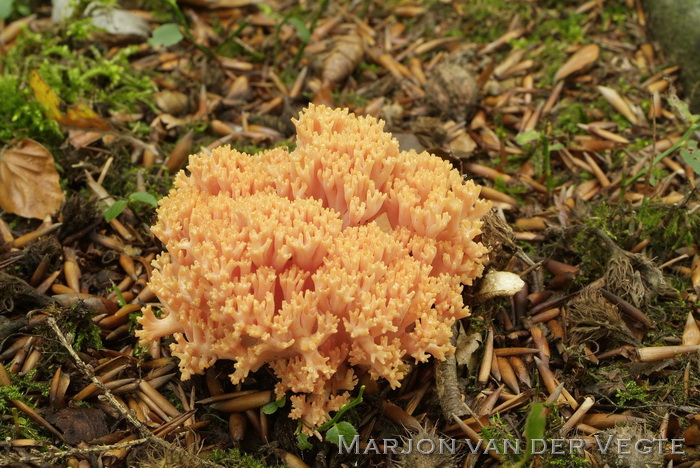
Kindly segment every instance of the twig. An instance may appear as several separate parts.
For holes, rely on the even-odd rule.
[[[456,414],[460,418],[466,414],[466,404],[463,402],[457,375],[457,362],[453,353],[442,361],[438,361],[435,365],[435,381],[438,400],[444,416],[448,421],[452,414]],[[458,328],[456,324],[452,326],[452,334],[451,343],[454,347],[458,332]]]
[[[83,455],[93,453],[105,452],[111,450],[117,450],[125,448],[129,448],[147,442],[148,438],[142,438],[109,445],[96,445],[83,448],[72,448],[68,450],[63,450],[51,445],[45,446],[49,453],[43,453],[39,455],[27,456],[22,456],[18,454],[9,453],[7,457],[15,461],[40,463],[41,464],[53,463],[57,460],[75,455]],[[0,445],[6,445],[5,443]]]
[[[93,370],[79,357],[58,326],[54,317],[48,317],[47,322],[56,335],[60,343],[68,352],[75,362],[76,366],[80,369],[83,374],[90,379],[93,384],[103,392],[104,396],[107,400],[130,424],[136,428],[143,439],[139,439],[143,442],[151,442],[161,446],[166,450],[179,453],[184,457],[195,457],[182,448],[167,441],[155,436],[144,424],[133,416],[130,411],[119,403],[108,388],[101,382],[96,377]],[[200,466],[217,467],[221,466],[204,459],[198,458],[197,460]]]

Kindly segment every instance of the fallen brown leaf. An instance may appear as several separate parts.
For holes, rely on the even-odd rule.
[[[614,89],[604,86],[598,86],[598,89],[605,99],[610,103],[612,107],[625,117],[628,121],[634,125],[638,125],[638,120],[631,107]]]
[[[590,44],[582,47],[570,57],[568,61],[557,71],[554,77],[555,82],[563,79],[570,75],[587,67],[598,59],[600,49],[597,44]]]
[[[53,214],[59,209],[65,198],[59,184],[59,176],[54,166],[54,159],[52,155],[44,146],[33,140],[25,138],[19,146],[7,149],[0,155],[0,206],[7,211],[24,217],[42,219],[47,215]]]

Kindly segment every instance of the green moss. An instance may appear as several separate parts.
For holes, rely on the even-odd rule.
[[[0,435],[3,439],[7,437],[14,438],[29,438],[41,440],[49,440],[47,437],[43,436],[40,428],[23,413],[16,410],[13,406],[10,400],[18,400],[33,408],[33,405],[29,397],[38,396],[48,397],[49,393],[49,382],[35,382],[35,376],[38,371],[35,369],[23,376],[8,373],[10,379],[11,385],[7,386],[0,386],[0,420],[8,416],[12,418],[13,424],[0,423]],[[9,364],[5,367],[9,368]]]
[[[217,463],[226,468],[275,468],[274,466],[267,464],[252,456],[244,453],[237,449],[233,448],[228,450],[215,449],[206,457],[211,461]]]
[[[464,2],[462,6],[464,13],[463,18],[465,22],[464,28],[467,32],[466,36],[471,40],[481,43],[487,43],[492,41],[503,35],[507,30],[510,22],[517,14],[525,22],[531,19],[533,15],[533,10],[527,2],[519,1],[497,0],[473,0],[469,2]]]
[[[507,194],[513,197],[520,202],[523,202],[522,195],[530,191],[529,187],[522,185],[507,185],[500,176],[494,180],[494,188],[499,191]]]
[[[4,72],[0,79],[0,115],[11,116],[9,125],[4,125],[0,131],[0,142],[7,142],[14,136],[29,136],[45,144],[56,145],[62,140],[62,133],[57,123],[47,118],[43,112],[43,106],[35,99],[33,91],[29,85],[30,72],[38,71],[43,80],[58,96],[64,105],[85,104],[94,109],[94,103],[99,103],[98,112],[134,112],[144,105],[153,108],[152,97],[155,86],[148,76],[133,69],[127,58],[137,50],[136,46],[121,48],[113,55],[93,45],[77,50],[74,46],[75,39],[68,36],[57,36],[50,33],[34,34],[25,30],[5,56],[0,58],[0,66]],[[66,112],[63,105],[61,111]]]
[[[649,393],[647,387],[640,384],[633,380],[624,380],[625,389],[616,390],[616,398],[618,398],[619,405],[624,406],[628,406],[629,404],[634,402],[639,403],[645,403],[649,398]]]
[[[13,138],[20,139],[30,137],[41,142],[49,144],[59,144],[62,139],[62,134],[58,123],[47,118],[41,105],[33,99],[33,95],[27,84],[15,76],[5,74],[0,76],[0,115],[4,116],[4,121],[0,128],[0,144],[10,142]]]
[[[369,102],[369,100],[353,92],[342,92],[336,97],[334,97],[334,100],[339,106],[344,107],[356,108],[366,106]]]
[[[553,130],[556,135],[570,137],[568,136],[581,132],[577,124],[582,123],[588,123],[589,119],[583,104],[567,100],[565,100],[557,107],[557,123]]]
[[[547,36],[559,42],[573,43],[577,43],[584,39],[583,27],[585,23],[586,14],[568,14],[562,9],[554,9],[552,10],[544,10],[549,14],[556,14],[556,17],[542,21],[538,26],[536,34],[543,37]]]
[[[550,455],[544,457],[542,466],[562,468],[590,468],[591,465],[584,456],[579,455],[573,452],[562,455]]]
[[[63,333],[76,351],[82,351],[88,348],[99,349],[103,347],[100,333],[101,329],[93,322],[94,312],[86,306],[82,301],[78,301],[75,305],[69,308],[62,308],[54,313],[57,323]],[[54,332],[46,325],[41,325],[38,329],[40,334],[47,337],[51,337],[51,340],[45,340],[46,343],[43,351],[48,355],[64,356],[66,352],[62,346],[56,341]]]

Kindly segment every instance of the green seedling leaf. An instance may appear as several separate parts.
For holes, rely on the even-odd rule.
[[[152,36],[147,43],[154,47],[162,45],[168,47],[177,44],[183,39],[183,35],[180,30],[177,24],[173,23],[168,23],[160,26],[154,30]]]
[[[107,209],[104,213],[104,217],[107,222],[110,222],[122,213],[125,208],[126,208],[127,202],[126,200],[118,200]]]
[[[311,443],[308,441],[309,437],[306,433],[299,432],[297,435],[297,447],[301,450],[311,449],[313,447]]]
[[[518,134],[515,138],[516,143],[521,146],[540,139],[541,135],[538,131],[534,130],[530,130],[523,133]]]
[[[127,303],[123,296],[121,291],[115,283],[112,288],[113,291],[117,297],[117,301],[119,308],[124,307]]]
[[[320,426],[316,429],[320,432],[327,429],[338,422],[345,412],[346,412],[363,401],[363,394],[365,389],[365,385],[362,385],[355,400],[352,401],[342,406],[336,413],[333,418]]]
[[[564,145],[560,143],[556,143],[554,144],[549,146],[548,150],[551,152],[552,151],[558,151],[564,148]]]
[[[276,404],[276,402],[272,402],[267,404],[262,407],[262,412],[265,414],[270,415],[275,413],[279,408]]]
[[[697,142],[694,140],[690,140],[685,148],[683,148],[680,152],[681,155],[686,164],[687,164],[694,170],[696,174],[700,175],[700,152],[697,147]]]
[[[537,402],[532,404],[526,420],[524,433],[526,438],[527,446],[524,463],[532,457],[532,441],[538,439],[543,439],[544,437],[546,426],[546,413],[544,404]]]
[[[697,123],[700,118],[700,116],[692,114],[689,108],[688,104],[680,100],[675,93],[675,90],[672,90],[668,98],[668,102],[681,117],[686,123],[693,124]]]
[[[275,12],[271,6],[266,4],[258,4],[257,6],[260,11],[266,16],[273,18],[275,18],[279,17],[279,14]]]
[[[283,407],[286,403],[286,399],[284,396],[283,398],[267,404],[262,407],[263,414],[264,413],[269,415],[275,413],[278,409]]]
[[[311,38],[311,34],[309,30],[301,19],[296,17],[292,17],[287,21],[295,27],[298,36],[300,40],[304,43],[309,43]]]
[[[348,422],[341,422],[334,425],[327,431],[326,436],[326,440],[335,444],[336,445],[340,445],[340,437],[343,437],[344,441],[347,442],[351,441],[358,433],[356,429],[353,425]]]
[[[148,204],[156,208],[158,204],[156,198],[151,194],[147,192],[133,192],[129,197],[129,201],[137,201]]]
[[[4,20],[8,18],[11,14],[13,10],[13,0],[0,0],[0,20]]]

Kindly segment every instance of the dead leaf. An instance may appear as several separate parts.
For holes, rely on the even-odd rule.
[[[178,141],[163,165],[172,173],[178,171],[183,165],[191,151],[193,139],[193,132],[191,131],[186,134]]]
[[[154,96],[154,99],[157,106],[165,113],[176,115],[183,113],[187,110],[188,102],[188,97],[183,92],[168,90],[158,91]],[[241,77],[247,81],[247,78]]]
[[[77,149],[83,148],[93,143],[101,138],[105,136],[103,132],[97,132],[88,130],[80,129],[70,129],[69,132],[69,136],[68,140],[73,147]]]
[[[634,112],[628,103],[620,96],[618,92],[611,88],[604,86],[598,86],[598,89],[606,100],[621,114],[630,122],[635,125],[639,122]]]
[[[700,344],[700,331],[694,318],[692,312],[689,312],[682,337],[682,345],[696,345]]]
[[[65,408],[46,416],[47,420],[56,425],[63,431],[66,443],[73,444],[77,444],[81,442],[88,442],[92,440],[109,434],[109,430],[106,423],[106,417],[103,411],[93,408]]]
[[[112,7],[112,6],[107,7],[101,2],[95,1],[85,5],[83,3],[82,16],[86,18],[90,18],[91,24],[110,35],[130,37],[145,39],[150,36],[151,30],[150,25],[146,20],[131,12]],[[53,0],[51,16],[53,23],[57,24],[69,21],[74,17],[76,7],[75,3],[70,0]]]
[[[54,166],[54,159],[51,153],[42,145],[32,139],[26,139],[17,147],[6,149],[0,156],[0,207],[7,211],[23,217],[43,219],[47,215],[52,215],[59,209],[64,200],[64,195],[59,184],[59,176]]]
[[[692,264],[691,275],[691,279],[692,285],[697,295],[700,296],[700,255],[695,255]]]
[[[30,73],[29,82],[34,92],[36,99],[45,106],[49,118],[57,120],[61,117],[61,113],[59,109],[60,99],[47,83],[43,79],[37,70],[35,70]]]
[[[75,127],[87,129],[89,128],[93,128],[101,130],[110,130],[110,124],[84,104],[79,103],[68,108],[66,114],[57,119],[61,124],[67,127]]]
[[[86,105],[82,103],[76,104],[67,109],[66,114],[62,114],[60,110],[60,99],[50,86],[45,82],[37,70],[31,72],[29,80],[37,100],[45,106],[48,117],[59,122],[63,126],[67,127],[91,129],[108,130],[111,128],[109,123]]]
[[[455,355],[458,367],[466,366],[469,372],[470,373],[474,373],[478,366],[477,352],[483,341],[483,338],[479,332],[471,331],[468,334],[464,332],[460,323],[460,332],[457,337],[456,342],[456,348]]]
[[[567,62],[557,71],[554,77],[554,82],[561,80],[574,73],[584,69],[598,59],[600,50],[598,44],[589,44],[581,48],[571,56]]]

